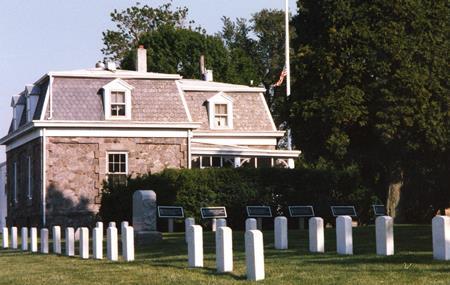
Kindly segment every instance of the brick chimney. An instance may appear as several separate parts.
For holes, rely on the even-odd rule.
[[[138,50],[137,48],[137,53],[135,65],[136,67],[136,71],[141,72],[147,72],[147,52],[143,45],[139,45]]]

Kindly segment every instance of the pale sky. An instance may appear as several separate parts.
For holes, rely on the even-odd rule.
[[[34,82],[49,71],[78,69],[94,67],[95,63],[103,58],[101,51],[102,46],[102,31],[112,27],[109,14],[114,9],[120,10],[133,5],[137,1],[115,0],[76,0],[71,1],[51,0],[34,1],[26,0],[0,0],[0,137],[6,136],[12,115],[10,104],[11,96],[23,91],[25,85]],[[213,34],[221,29],[221,16],[227,16],[233,19],[239,17],[250,18],[251,14],[259,11],[264,8],[284,9],[284,0],[173,0],[173,6],[185,6],[189,8],[189,18],[206,29],[208,33]],[[156,7],[168,1],[160,0],[141,0],[140,3]],[[289,6],[291,13],[295,14],[296,8],[296,1],[290,0]],[[0,162],[5,160],[4,146],[0,146]]]

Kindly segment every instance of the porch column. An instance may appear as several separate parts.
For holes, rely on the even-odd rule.
[[[288,161],[288,168],[290,169],[294,169],[295,167],[294,159],[293,158],[289,158]]]
[[[234,166],[232,167],[237,168],[241,166],[240,157],[235,157],[234,160]]]

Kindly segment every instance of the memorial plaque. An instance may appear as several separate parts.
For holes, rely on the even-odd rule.
[[[158,214],[159,218],[184,218],[184,211],[182,207],[176,206],[158,206]]]
[[[354,206],[331,206],[331,210],[334,217],[343,216],[357,217],[356,211]]]
[[[257,218],[268,218],[272,217],[272,214],[270,206],[247,206],[246,209],[248,217]]]
[[[386,209],[384,205],[372,205],[375,217],[376,216],[386,216],[387,214],[387,213]]]
[[[201,210],[201,215],[203,219],[208,219],[223,218],[227,218],[227,215],[225,207],[202,207]]]
[[[313,206],[290,206],[288,207],[291,218],[292,217],[314,217],[315,215],[314,211]]]

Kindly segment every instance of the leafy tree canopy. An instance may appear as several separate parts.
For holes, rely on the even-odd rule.
[[[128,51],[132,48],[136,47],[140,39],[146,34],[159,28],[160,26],[167,25],[175,27],[189,27],[193,22],[187,20],[188,9],[185,7],[178,7],[172,10],[171,1],[156,8],[151,7],[147,5],[142,5],[138,2],[136,5],[121,11],[114,10],[110,15],[112,20],[116,25],[116,29],[103,31],[103,41],[105,46],[101,51],[111,59],[117,61],[122,60]]]
[[[421,181],[430,181],[419,191],[429,191],[434,187],[442,190],[446,186],[437,182],[438,178],[430,180],[430,172],[436,176],[448,170],[449,154],[449,108],[450,104],[449,83],[449,37],[450,9],[447,1],[426,1],[412,0],[398,1],[298,0],[299,13],[294,20],[297,32],[297,36],[294,42],[295,56],[294,72],[296,81],[292,103],[290,123],[293,129],[295,143],[303,152],[307,161],[339,168],[356,165],[369,183],[380,189],[380,193],[387,195],[386,189],[396,183],[413,185],[420,175]],[[436,207],[449,202],[448,189],[446,195],[436,196],[432,204]]]

